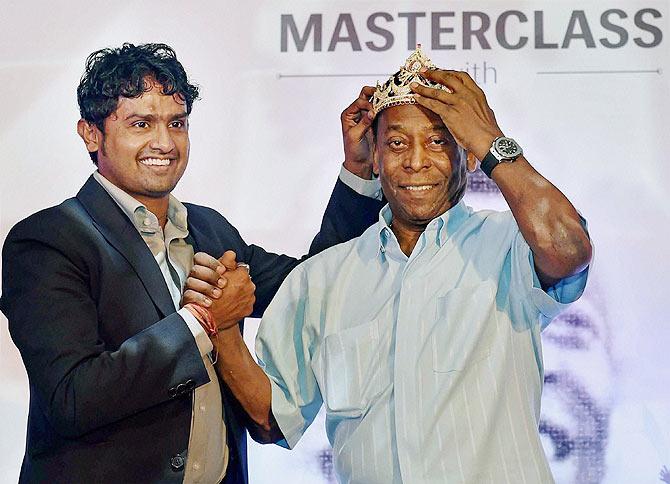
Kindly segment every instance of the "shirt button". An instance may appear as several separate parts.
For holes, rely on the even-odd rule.
[[[143,222],[144,226],[150,226],[151,224],[151,220],[149,218],[145,218]]]
[[[199,471],[200,467],[199,463],[195,462],[193,465],[193,469],[197,471],[198,469]]]
[[[205,412],[206,408],[205,405],[200,405],[199,409],[200,409],[201,412]]]
[[[170,462],[172,470],[176,472],[183,470],[185,459],[179,454],[178,454],[171,458]]]

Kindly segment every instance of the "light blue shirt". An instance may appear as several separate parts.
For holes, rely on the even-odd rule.
[[[581,295],[586,283],[587,271],[562,281],[547,292],[541,289],[535,273],[530,249],[510,212],[474,211],[461,202],[428,225],[409,257],[403,254],[389,224],[392,216],[388,206],[381,210],[379,222],[357,239],[331,248],[299,265],[286,279],[261,322],[256,344],[258,359],[271,381],[272,411],[284,435],[282,445],[293,448],[324,403],[326,410],[326,431],[333,450],[335,468],[342,483],[538,483],[553,482],[538,432],[543,373],[540,331],[562,309]]]

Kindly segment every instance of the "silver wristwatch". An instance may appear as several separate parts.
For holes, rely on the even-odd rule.
[[[481,162],[480,167],[483,172],[490,178],[493,170],[500,162],[511,162],[515,160],[523,154],[523,150],[514,139],[502,136],[495,138],[489,151]]]

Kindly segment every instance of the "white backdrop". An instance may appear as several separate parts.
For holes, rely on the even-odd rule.
[[[364,85],[383,80],[404,61],[415,39],[440,67],[467,69],[485,90],[503,131],[519,141],[532,164],[566,194],[587,218],[596,247],[596,263],[585,299],[544,334],[548,378],[543,402],[543,438],[558,482],[658,482],[659,468],[670,463],[670,327],[666,313],[670,228],[669,189],[670,162],[669,1],[456,1],[448,2],[274,1],[149,1],[112,4],[103,1],[19,2],[4,1],[0,16],[0,80],[3,102],[0,131],[0,242],[16,222],[33,212],[73,196],[94,168],[74,128],[78,117],[75,92],[86,56],[95,49],[130,42],[166,42],[174,47],[192,79],[202,86],[202,100],[196,103],[191,119],[191,164],[176,191],[178,198],[215,207],[237,226],[246,239],[274,251],[302,255],[315,232],[342,160],[339,114]],[[3,457],[2,482],[16,482],[23,452],[27,411],[27,383],[24,368],[7,332],[6,320],[0,315],[0,423],[0,453]],[[296,451],[254,446],[250,452],[251,483],[286,482],[305,483],[328,482],[330,474],[328,447],[319,419]],[[468,194],[469,203],[478,207],[504,207],[499,195],[481,191]],[[505,48],[523,39],[527,41],[518,49]],[[286,33],[282,50],[282,14]]]

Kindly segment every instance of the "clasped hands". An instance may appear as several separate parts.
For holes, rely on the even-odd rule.
[[[252,313],[255,300],[255,286],[251,279],[248,266],[237,262],[235,251],[226,251],[221,258],[217,259],[203,252],[195,253],[194,258],[194,264],[186,281],[182,301],[182,306],[191,303],[201,306],[210,311],[219,332],[237,325],[241,319],[248,316]]]

